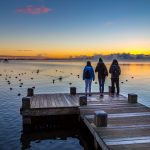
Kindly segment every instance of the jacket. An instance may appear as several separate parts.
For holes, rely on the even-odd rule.
[[[83,71],[83,80],[87,79],[85,78],[85,74],[87,70],[90,72],[90,76],[89,80],[93,80],[94,81],[95,80],[95,76],[94,72],[93,67],[89,66],[85,66],[84,70]]]
[[[103,62],[99,62],[96,67],[95,72],[98,72],[98,78],[106,78],[104,77],[108,76],[108,72],[106,67],[104,63]]]
[[[121,70],[119,65],[111,65],[111,66],[109,70],[110,75],[111,73],[111,78],[119,78],[120,74],[121,74]]]

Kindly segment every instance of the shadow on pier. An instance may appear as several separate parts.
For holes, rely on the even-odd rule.
[[[94,150],[94,139],[92,135],[89,131],[85,125],[81,120],[79,122],[79,116],[77,115],[67,115],[65,116],[46,116],[41,118],[39,117],[32,118],[32,127],[28,128],[31,130],[27,130],[27,127],[24,126],[23,129],[20,140],[21,144],[22,150],[26,150],[27,149],[32,148],[32,144],[34,143],[38,145],[39,144],[44,144],[44,141],[48,141],[50,143],[47,143],[53,147],[52,144],[56,145],[54,147],[62,148],[62,150],[63,150],[63,146],[64,144],[69,142],[70,144],[69,140],[72,140],[77,142],[77,145],[82,146],[84,150]],[[72,147],[75,147],[76,145],[72,145]],[[59,146],[60,143],[64,143],[60,145]]]

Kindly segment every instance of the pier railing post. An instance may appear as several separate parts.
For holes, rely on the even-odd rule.
[[[79,99],[79,104],[80,106],[87,105],[87,97],[85,96],[80,96]]]
[[[131,93],[129,94],[128,95],[128,103],[137,103],[138,97],[138,95],[136,94]]]
[[[107,125],[107,113],[104,111],[95,111],[94,118],[94,122],[97,127],[106,127]]]
[[[70,95],[76,95],[76,87],[70,87]]]
[[[22,100],[22,109],[26,110],[24,109],[30,109],[30,97],[23,97]]]
[[[24,132],[29,131],[30,131],[31,123],[31,117],[27,115],[22,114],[22,112],[27,110],[27,112],[30,108],[30,101],[31,97],[23,97],[22,100],[22,109],[21,107],[20,112],[22,115],[22,119],[23,123],[22,121],[23,127],[23,131],[26,131]]]
[[[31,97],[32,96],[34,95],[34,89],[32,88],[28,88],[27,91],[27,96]]]

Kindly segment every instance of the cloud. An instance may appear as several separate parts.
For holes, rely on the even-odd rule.
[[[114,22],[109,21],[104,24],[108,27],[115,25],[114,24]]]
[[[25,52],[34,51],[32,50],[17,50],[15,51]]]
[[[17,10],[17,13],[23,13],[36,15],[39,14],[51,12],[54,11],[52,9],[47,7],[43,7],[39,6],[40,7],[30,5],[30,6],[23,7],[21,8],[17,8],[16,12]]]

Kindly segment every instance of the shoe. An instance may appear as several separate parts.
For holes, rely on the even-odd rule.
[[[103,94],[100,94],[100,97],[103,97]]]
[[[117,93],[116,96],[119,97],[119,93]]]

